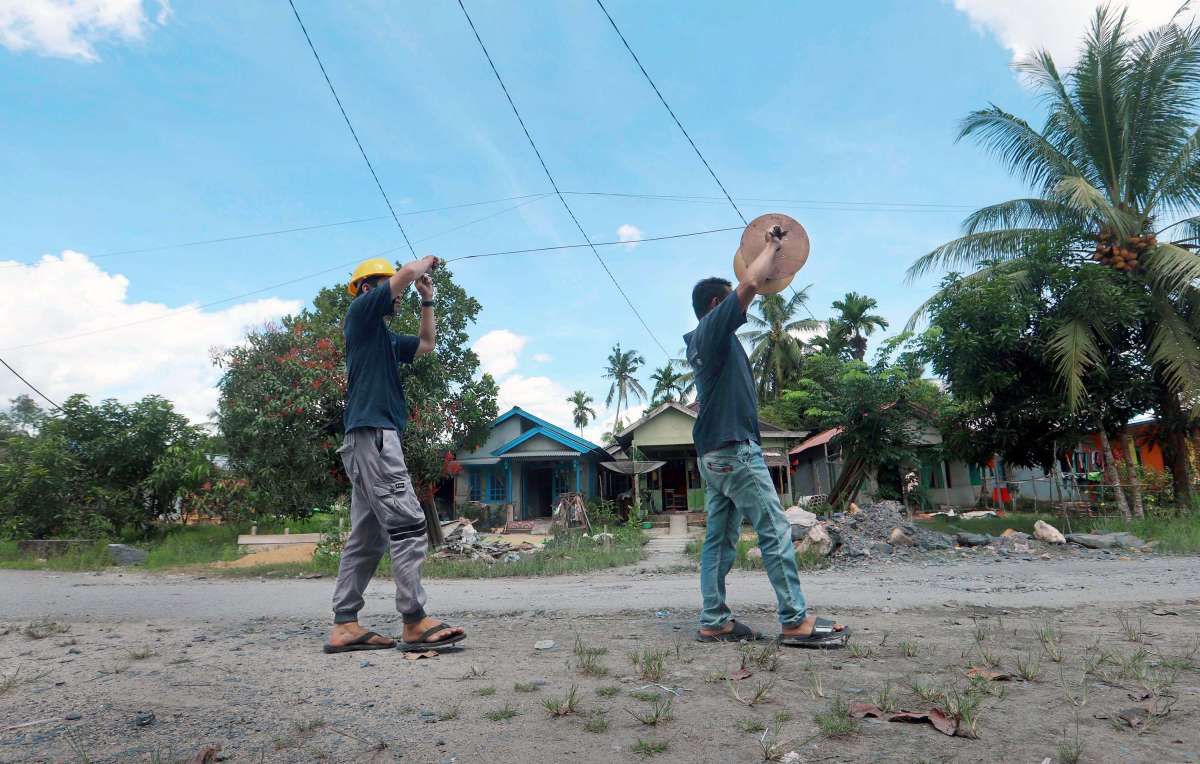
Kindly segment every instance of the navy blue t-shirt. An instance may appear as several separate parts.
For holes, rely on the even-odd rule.
[[[701,319],[696,330],[684,336],[688,360],[693,369],[700,410],[693,429],[693,437],[697,453],[701,455],[730,443],[746,441],[761,442],[757,412],[757,396],[749,359],[735,331],[746,322],[746,315],[735,292],[731,292],[723,301]]]
[[[419,337],[395,334],[385,326],[383,319],[392,313],[391,283],[384,279],[376,286],[353,300],[347,312],[343,329],[345,342],[348,383],[344,425],[346,432],[365,427],[403,431],[407,418],[407,406],[398,368],[400,363],[412,363],[419,345]]]

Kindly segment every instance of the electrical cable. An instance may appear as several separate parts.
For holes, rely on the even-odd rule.
[[[655,343],[666,356],[670,355],[623,289],[591,241],[557,184],[529,131],[491,56],[462,0],[457,1],[494,75],[551,185],[563,206],[604,270],[631,310]]]
[[[0,358],[0,364],[2,364],[15,376],[23,383],[51,405],[56,410],[62,411],[61,406],[47,396],[39,389],[18,372],[2,358]]]
[[[416,257],[415,251],[381,182],[358,136],[304,24],[293,0],[288,0],[290,6],[318,65],[357,146],[393,218],[414,258]]]

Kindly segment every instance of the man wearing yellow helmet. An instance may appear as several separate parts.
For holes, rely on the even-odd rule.
[[[422,650],[450,645],[465,639],[465,632],[426,615],[424,608],[426,596],[420,580],[420,568],[427,550],[427,526],[423,509],[413,490],[400,441],[407,419],[407,407],[398,367],[434,350],[436,338],[433,283],[429,273],[437,267],[437,259],[429,255],[395,270],[385,259],[366,260],[357,267],[347,288],[354,297],[343,324],[348,378],[344,443],[339,451],[352,485],[351,528],[342,553],[333,599],[334,627],[324,649],[327,653],[393,648],[397,641],[361,627],[357,616],[364,603],[363,593],[385,550],[390,552],[397,607],[403,621],[402,650]],[[421,297],[419,336],[396,335],[384,323],[409,286],[414,284]]]

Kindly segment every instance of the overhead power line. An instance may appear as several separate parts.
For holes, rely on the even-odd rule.
[[[23,383],[34,392],[50,404],[55,409],[61,411],[61,406],[47,396],[39,389],[18,372],[1,357],[0,362],[6,368]]]
[[[0,352],[34,347],[92,336],[120,329],[164,320],[233,302],[348,268],[365,258],[360,257],[327,268],[264,287],[206,303],[177,310],[164,314],[75,334],[48,338],[22,344],[0,348]],[[555,251],[606,246],[624,246],[741,230],[741,226],[737,226],[642,238],[508,250],[458,256],[445,259],[447,263],[464,260],[523,254],[543,253]],[[366,256],[370,258],[382,257],[402,249],[405,245],[400,245]],[[433,238],[443,234],[436,234],[427,238]]]
[[[600,255],[565,198],[541,154],[522,117],[491,56],[462,0],[457,1],[494,75],[555,193],[597,260],[629,307],[655,343],[666,357],[670,355],[623,289]]]
[[[595,0],[600,8],[650,86],[692,148],[744,225],[749,225],[749,223],[732,197],[675,113],[627,40],[604,4],[602,0]],[[802,305],[813,320],[817,319],[806,304]],[[794,297],[799,298],[799,293],[789,283],[789,287]]]
[[[351,134],[371,174],[373,179],[406,243],[415,259],[416,253],[380,180],[359,138],[336,90],[329,76],[295,5],[294,0],[288,0],[296,19],[311,50],[330,91],[333,96]]]
[[[739,217],[744,225],[749,225],[747,220],[711,166],[678,118],[628,42],[601,0],[596,1],[627,50],[651,87],[694,151]]]

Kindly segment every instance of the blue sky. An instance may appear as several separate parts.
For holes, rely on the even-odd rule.
[[[157,4],[110,0],[119,21],[76,16],[60,2],[0,0],[0,178],[0,204],[8,224],[0,228],[1,356],[55,397],[77,392],[128,397],[161,390],[197,418],[215,402],[206,348],[235,342],[247,325],[293,309],[350,268],[221,306],[154,321],[171,310],[227,298],[401,245],[399,235],[330,96],[286,2]],[[903,271],[914,258],[955,235],[967,210],[1022,191],[975,145],[953,143],[958,120],[991,100],[1022,115],[1037,116],[1037,104],[1008,67],[1016,50],[1039,44],[1070,51],[1091,5],[1064,1],[1057,29],[1027,31],[1012,4],[982,0],[827,3],[654,3],[608,0],[609,10],[747,217],[774,210],[795,216],[809,229],[813,252],[796,285],[812,284],[811,310],[824,318],[832,300],[851,290],[870,294],[896,328],[929,293],[935,280],[905,285]],[[397,212],[549,191],[546,181],[455,3],[296,2]],[[560,187],[574,191],[710,196],[720,194],[592,1],[474,2],[467,4]],[[602,363],[614,342],[641,350],[651,368],[665,359],[586,250],[459,262],[454,274],[485,306],[472,336],[511,402],[563,423],[566,393],[582,387],[603,403]],[[703,275],[729,275],[739,234],[733,233],[602,250],[606,262],[669,351],[691,327],[690,288]],[[419,252],[448,257],[495,250],[579,243],[579,235],[555,198],[547,196],[506,211],[511,202],[401,217]],[[623,225],[652,236],[738,225],[728,204],[573,196],[569,200],[593,240],[614,240]],[[366,217],[373,222],[215,245],[102,258],[106,252]],[[15,379],[3,377],[0,396],[22,391]],[[148,319],[135,327],[98,332],[114,324]],[[448,229],[502,211],[459,232]]]

